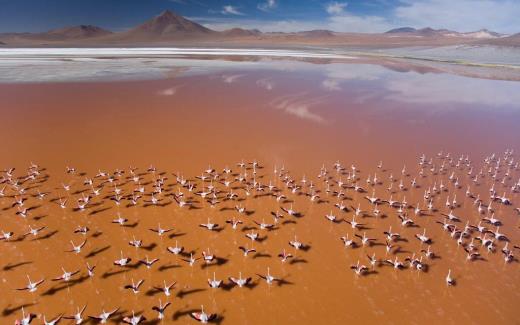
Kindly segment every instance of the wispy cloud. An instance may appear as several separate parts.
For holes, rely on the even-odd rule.
[[[384,32],[397,26],[389,22],[386,18],[378,16],[360,16],[354,15],[347,13],[330,17],[328,21],[327,28],[334,31],[351,32],[367,33],[374,32]]]
[[[338,32],[383,32],[395,27],[384,19],[376,16],[364,17],[360,17],[348,15],[329,17],[326,21],[298,20],[278,20],[266,22],[265,20],[255,19],[228,19],[224,18],[220,19],[216,17],[204,18],[200,18],[198,21],[206,27],[216,30],[225,30],[235,27],[239,27],[247,29],[257,29],[263,32],[295,32],[321,29],[330,30]]]
[[[429,27],[438,29],[445,28],[463,32],[479,30],[485,28],[504,33],[516,33],[520,31],[520,6],[516,0],[400,0],[384,11],[359,12],[349,7],[346,2],[336,1],[328,3],[322,7],[322,12],[325,17],[321,19],[298,19],[282,18],[277,20],[249,19],[240,18],[236,19],[206,21],[205,26],[215,29],[221,30],[239,26],[244,28],[257,29],[266,32],[292,32],[316,29],[326,29],[341,32],[384,32],[393,28],[407,26],[418,28]],[[258,9],[266,11],[280,5],[277,0],[263,0],[257,5]],[[221,12],[229,16],[244,15],[235,6],[225,6]]]
[[[383,32],[395,27],[388,20],[386,17],[374,15],[357,15],[346,11],[347,6],[347,2],[331,2],[324,8],[330,16],[327,21],[327,29],[335,31],[362,32]]]
[[[326,10],[329,14],[334,15],[344,14],[344,9],[347,7],[347,3],[333,2],[330,3],[326,5]]]
[[[472,31],[484,28],[494,29],[500,32],[520,32],[520,6],[518,0],[459,0],[455,1],[449,0],[420,0],[416,1],[406,0],[402,0],[403,3],[395,9],[394,14],[395,19],[404,25],[408,25],[416,27],[424,27],[427,25],[436,28],[444,28],[453,29],[459,31]]]
[[[257,29],[266,32],[291,32],[316,29],[322,29],[324,23],[320,22],[293,20],[278,20],[266,22],[265,20],[255,19],[235,19],[224,17],[190,17],[208,28],[221,31],[235,27],[239,27],[247,29]]]
[[[277,3],[276,0],[268,0],[264,2],[258,4],[257,8],[260,10],[265,11],[269,11],[274,9],[277,7]]]
[[[237,7],[230,5],[226,5],[222,7],[221,13],[224,14],[229,15],[227,14],[236,15],[244,15],[243,13],[239,11]]]

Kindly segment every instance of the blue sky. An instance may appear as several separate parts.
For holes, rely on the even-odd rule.
[[[333,1],[303,0],[243,0],[239,1],[227,0],[0,0],[0,32],[44,31],[49,29],[80,24],[93,24],[116,31],[124,30],[134,26],[166,9],[174,10],[178,13],[214,29],[221,30],[233,27],[257,28],[263,31],[296,31],[316,29],[326,29],[345,32],[381,32],[393,28],[402,26],[444,28],[460,31],[472,31],[484,28],[504,33],[513,33],[520,32],[520,0],[367,0]]]

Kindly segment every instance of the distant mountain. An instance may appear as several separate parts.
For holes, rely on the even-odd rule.
[[[463,33],[445,29],[435,29],[428,27],[420,29],[409,27],[401,27],[403,28],[398,28],[387,31],[385,34],[395,34],[410,35],[426,37],[429,36],[439,36],[458,37],[462,37],[484,39],[488,39],[502,37],[505,35],[498,33],[486,29],[482,29],[478,31],[472,32],[467,32]]]
[[[120,38],[138,39],[142,40],[157,39],[164,39],[180,37],[204,35],[215,33],[216,32],[172,12],[172,11],[166,10],[159,15],[126,32],[120,33]]]
[[[508,36],[485,40],[485,44],[489,44],[501,46],[511,46],[520,47],[520,33],[519,33]]]
[[[255,29],[250,30],[248,29],[237,28],[233,28],[231,29],[225,30],[220,33],[225,36],[236,37],[257,36],[262,34],[259,30]]]
[[[481,29],[481,30],[473,32],[459,33],[462,35],[466,37],[485,39],[497,38],[506,36],[506,35],[484,29]]]
[[[389,30],[390,31],[385,32],[386,34],[397,33],[412,33],[417,31],[417,29],[410,27],[400,27],[402,28],[397,28]]]
[[[3,40],[19,42],[24,40],[29,41],[45,41],[58,42],[89,39],[113,34],[111,31],[92,25],[77,25],[79,26],[74,26],[55,29],[41,33],[8,33],[0,34],[0,36]]]
[[[445,29],[441,29],[437,30],[429,27],[418,29],[410,27],[401,27],[403,28],[398,28],[387,31],[385,34],[401,34],[409,36],[441,36],[450,33],[457,33]]]
[[[438,30],[428,27],[420,29],[417,30],[417,34],[423,36],[439,36],[448,34],[452,33],[456,33],[456,32],[445,29],[438,29]]]
[[[75,39],[95,37],[103,36],[108,35],[113,33],[108,30],[96,26],[90,25],[79,25],[77,26],[68,27],[57,29],[51,30],[47,32],[42,34],[43,35],[54,37],[70,39]]]
[[[25,44],[52,43],[56,42],[60,43],[74,41],[84,41],[93,38],[97,38],[113,34],[111,31],[92,25],[79,25],[77,26],[73,26],[50,30],[50,31],[39,33],[6,33],[0,34],[1,42],[14,45],[21,44]]]
[[[329,30],[309,30],[311,31],[306,31],[298,32],[297,34],[301,36],[312,37],[330,37],[335,36],[335,33]]]
[[[48,46],[52,45],[67,46],[135,46],[154,45],[168,46],[179,43],[190,43],[218,45],[225,44],[228,40],[234,44],[241,41],[264,45],[279,44],[283,46],[289,44],[295,45],[324,44],[343,46],[347,45],[356,46],[387,46],[391,47],[427,45],[439,46],[444,45],[469,44],[494,44],[506,46],[520,44],[520,35],[505,36],[485,29],[473,32],[462,33],[445,29],[403,27],[392,29],[384,33],[352,33],[336,32],[328,30],[313,30],[297,32],[262,32],[258,30],[251,30],[237,27],[223,31],[215,31],[171,11],[167,10],[135,27],[122,32],[112,32],[96,26],[88,25],[81,25],[56,29],[41,33],[0,33],[0,45],[19,46]]]

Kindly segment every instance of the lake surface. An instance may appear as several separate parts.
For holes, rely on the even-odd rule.
[[[520,144],[520,81],[491,79],[495,70],[463,69],[400,60],[374,59],[357,56],[295,51],[286,55],[257,52],[245,55],[180,53],[175,57],[142,57],[131,54],[123,58],[73,56],[0,59],[0,95],[1,121],[0,168],[16,167],[15,175],[22,176],[31,162],[39,164],[50,177],[26,187],[50,192],[44,203],[29,195],[25,206],[36,206],[27,219],[17,216],[12,205],[16,192],[10,185],[0,203],[1,229],[23,234],[30,225],[47,225],[47,232],[58,231],[46,239],[1,242],[3,266],[26,262],[18,267],[0,269],[1,317],[10,323],[22,313],[17,307],[28,303],[26,310],[47,315],[71,314],[86,303],[89,316],[119,305],[127,316],[133,309],[151,319],[157,315],[151,308],[160,299],[171,301],[166,321],[189,322],[187,312],[204,304],[205,311],[219,313],[222,324],[344,324],[348,322],[371,323],[480,323],[511,324],[516,323],[520,281],[519,262],[506,263],[500,250],[505,244],[498,240],[495,254],[479,247],[483,260],[466,261],[466,253],[436,221],[442,221],[446,200],[458,199],[459,229],[481,219],[472,198],[465,196],[467,187],[489,205],[489,190],[494,182],[498,194],[508,196],[514,205],[491,204],[504,225],[499,228],[512,240],[508,247],[519,244],[518,193],[511,190],[520,177],[519,167],[500,165],[500,179],[493,180],[484,159],[493,154],[502,158],[506,149],[514,152],[506,157],[516,162]],[[291,205],[303,213],[303,218],[285,218],[275,231],[258,230],[267,239],[254,245],[260,255],[244,257],[238,246],[250,243],[243,228],[235,231],[227,224],[221,232],[210,232],[197,226],[209,217],[220,224],[237,215],[233,201],[224,201],[214,209],[199,198],[198,209],[180,208],[163,193],[164,206],[117,206],[109,199],[114,187],[106,183],[103,198],[93,200],[100,204],[79,212],[72,209],[83,191],[91,191],[82,181],[100,172],[139,166],[147,193],[161,171],[167,177],[165,194],[180,190],[172,173],[181,173],[201,185],[194,177],[210,166],[220,171],[226,166],[242,174],[237,162],[256,160],[263,166],[256,175],[262,184],[273,182],[289,196],[285,204],[270,196],[247,197],[240,185],[235,189],[252,215],[242,217],[245,227],[257,227],[252,221],[273,222],[270,212]],[[423,193],[442,182],[448,189],[433,196],[437,210],[415,218],[418,228],[402,227],[395,209],[381,203],[380,208],[387,217],[360,216],[358,222],[366,223],[366,235],[378,239],[372,247],[345,248],[339,237],[364,233],[343,222],[334,225],[323,217],[331,211],[350,221],[357,207],[370,213],[374,208],[363,196],[374,194],[427,208]],[[368,266],[367,254],[383,259],[405,258],[427,247],[413,237],[425,229],[433,240],[432,248],[441,258],[426,261],[428,272],[380,266],[371,274],[357,277],[349,267],[359,261]],[[367,194],[344,189],[349,212],[340,212],[333,205],[341,200],[326,191],[326,184],[318,175],[323,165],[329,170],[333,189],[338,190],[337,179],[346,181],[353,164],[357,169],[356,183],[368,189]],[[165,250],[177,241],[199,255],[208,248],[227,262],[204,268],[199,261],[193,268]],[[298,183],[304,176],[315,183],[324,203],[311,202],[306,195],[293,194],[273,172],[283,166]],[[206,282],[214,273],[221,279],[241,274],[254,277],[253,288],[209,289]],[[66,286],[49,280],[66,270],[80,269],[85,275],[85,261],[96,265],[96,276]],[[161,259],[153,268],[139,267],[120,273],[112,263],[122,252],[136,260],[147,256]],[[84,237],[72,232],[80,224],[93,229],[81,254],[64,253],[72,239],[77,245]],[[390,227],[407,239],[386,254],[384,232]],[[13,290],[26,284],[26,273],[34,280],[45,277],[43,288],[32,294]],[[163,282],[178,281],[172,298],[148,289]],[[254,274],[263,274],[269,266],[271,274],[286,279],[286,284],[269,286]],[[109,222],[119,214],[139,223],[133,228],[120,227]],[[143,289],[137,296],[122,287],[133,280],[144,279]],[[174,226],[176,236],[159,237],[148,228]],[[307,251],[296,251],[286,243],[295,237],[311,246]],[[131,194],[135,185],[126,175],[117,181],[124,193]],[[127,244],[134,236],[153,246],[150,250],[136,249]],[[284,248],[295,256],[292,262],[282,263],[276,255]],[[458,285],[449,288],[444,281],[449,268]],[[59,197],[68,197],[70,206],[62,210],[56,202]],[[433,163],[426,168],[417,165],[422,154]],[[382,183],[374,186],[365,182],[376,175]],[[332,166],[338,160],[347,170],[338,172]],[[64,166],[75,166],[77,174],[67,174]],[[157,175],[145,172],[151,164],[157,168]],[[60,184],[72,184],[71,192],[64,191]],[[461,186],[454,187],[452,174],[457,176]],[[471,162],[456,165],[462,155]],[[472,179],[482,169],[480,182]],[[310,191],[303,182],[301,192]],[[401,179],[406,189],[398,190]],[[419,186],[409,186],[414,178]]]

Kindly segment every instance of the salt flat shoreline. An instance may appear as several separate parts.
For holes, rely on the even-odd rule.
[[[282,47],[278,48],[260,47],[241,48],[231,47],[179,47],[71,47],[67,48],[59,47],[37,48],[0,48],[0,59],[32,57],[46,58],[60,57],[91,57],[95,58],[114,57],[136,57],[147,58],[177,56],[175,55],[234,56],[279,57],[298,58],[345,59],[353,59],[361,57],[371,57],[394,58],[443,62],[455,64],[520,69],[520,50],[499,48],[490,46],[452,46],[430,47],[413,47],[394,49],[386,49],[319,47]],[[479,57],[478,53],[482,53]]]
[[[142,79],[147,70],[157,69],[157,65],[174,67],[178,65],[184,66],[187,59],[199,65],[210,65],[206,61],[234,62],[238,60],[243,62],[284,61],[300,61],[318,64],[343,63],[353,63],[372,64],[418,70],[424,69],[431,71],[460,75],[475,78],[520,81],[520,52],[515,56],[515,50],[502,51],[496,48],[467,46],[468,47],[419,47],[395,50],[320,48],[316,47],[298,48],[243,48],[201,47],[141,47],[85,48],[81,47],[67,48],[0,48],[0,82],[5,83],[16,82],[85,80],[81,78],[58,78],[43,79],[38,76],[50,68],[54,70],[54,65],[66,62],[70,64],[69,69],[80,71],[86,67],[82,64],[90,65],[87,69],[100,69],[110,71],[110,67],[104,67],[115,63],[126,65],[131,71],[136,63],[140,66],[140,76],[136,77],[133,71],[128,79]],[[24,70],[38,68],[28,75]],[[105,75],[97,80],[108,80]],[[494,55],[498,52],[504,55]]]
[[[85,57],[94,58],[112,57],[137,58],[135,57],[144,58],[169,57],[179,55],[183,55],[244,56],[283,57],[306,58],[343,59],[353,59],[357,57],[336,53],[327,53],[319,51],[300,50],[293,50],[253,49],[238,49],[216,48],[179,48],[176,47],[172,48],[43,48],[22,48],[0,49],[0,59],[9,58],[15,58],[20,59],[20,57],[39,58]]]

